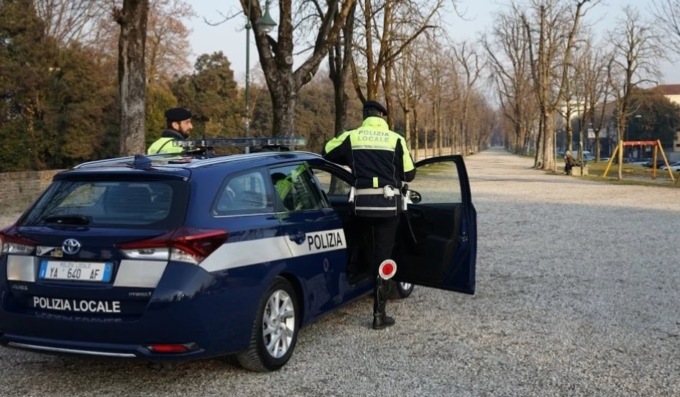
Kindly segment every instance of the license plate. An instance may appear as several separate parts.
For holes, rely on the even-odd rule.
[[[104,263],[92,262],[50,261],[45,260],[41,262],[39,275],[39,279],[50,280],[89,281],[90,282],[109,282],[111,279],[113,264],[109,262]]]

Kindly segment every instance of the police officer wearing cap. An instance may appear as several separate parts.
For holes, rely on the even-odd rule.
[[[389,291],[389,284],[378,275],[379,266],[384,260],[392,258],[402,205],[401,188],[403,183],[414,179],[416,171],[405,140],[401,135],[390,130],[387,122],[383,119],[388,113],[386,108],[377,101],[369,100],[364,103],[363,108],[364,119],[360,127],[343,133],[326,144],[322,154],[327,160],[350,167],[355,178],[353,192],[349,197],[353,202],[355,212],[361,224],[363,248],[369,252],[373,251],[371,270],[376,279],[374,291],[373,329],[383,329],[394,324],[396,320],[386,315],[385,307]]]
[[[193,127],[191,122],[192,114],[188,109],[180,107],[168,109],[165,114],[167,125],[166,129],[162,131],[161,137],[149,146],[146,154],[177,153],[182,153],[184,148],[172,143],[176,141],[187,140]]]

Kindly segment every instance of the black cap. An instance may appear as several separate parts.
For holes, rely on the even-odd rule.
[[[388,114],[387,109],[380,103],[376,101],[372,100],[369,100],[364,103],[363,108],[364,111],[370,110],[374,110],[378,111],[384,115],[385,116],[389,115]]]
[[[165,116],[168,122],[177,122],[187,120],[192,118],[192,114],[189,110],[184,108],[179,107],[177,108],[173,108],[169,109],[165,112]]]

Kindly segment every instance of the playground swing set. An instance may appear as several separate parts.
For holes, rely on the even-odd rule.
[[[658,153],[660,152],[666,166],[671,181],[673,181],[675,186],[680,178],[676,180],[670,167],[669,163],[659,139],[655,141],[621,141],[619,145],[618,144],[609,160],[602,177],[606,177],[615,159],[620,151],[622,152],[624,146],[653,146],[654,149],[652,163],[652,178],[656,179]]]

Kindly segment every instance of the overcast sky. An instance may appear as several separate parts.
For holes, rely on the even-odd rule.
[[[234,0],[195,0],[190,3],[198,15],[188,25],[193,31],[190,37],[193,52],[191,60],[192,66],[197,55],[222,51],[229,60],[235,73],[235,78],[241,85],[245,79],[246,62],[245,57],[246,47],[245,18],[242,14],[217,26],[209,26],[203,21],[217,22],[224,19],[219,13],[230,15],[239,11],[238,2]],[[465,12],[466,21],[452,14],[447,20],[453,27],[453,36],[458,40],[475,40],[481,33],[489,31],[495,13],[503,9],[509,1],[497,0],[460,0],[460,9]],[[606,4],[602,4],[588,13],[587,20],[603,28],[596,30],[601,34],[613,27],[618,19],[624,17],[621,9],[624,4],[631,4],[638,8],[643,15],[647,13],[651,2],[647,0],[608,0]],[[673,62],[665,62],[661,64],[662,75],[661,84],[680,84],[680,71]],[[257,54],[251,34],[250,59],[251,70],[258,65]],[[273,0],[272,13],[276,20],[277,2]],[[263,5],[265,0],[260,0]]]

